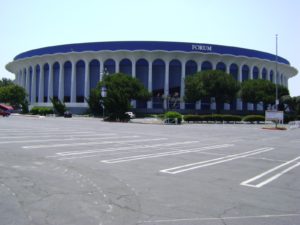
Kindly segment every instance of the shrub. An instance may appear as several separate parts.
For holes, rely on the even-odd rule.
[[[180,113],[173,111],[168,111],[170,112],[166,112],[164,115],[165,120],[166,119],[177,119],[178,124],[181,124],[182,119],[182,115]],[[174,121],[175,124],[175,120]]]
[[[212,114],[211,117],[211,121],[220,122],[224,121],[223,120],[223,115],[219,114]]]
[[[202,121],[204,121],[208,122],[212,121],[212,115],[201,115],[202,119]]]
[[[39,110],[39,114],[42,115],[53,114],[54,113],[52,108],[44,107],[43,107]]]
[[[203,121],[203,117],[200,115],[184,115],[184,117],[183,117],[186,122],[198,122]]]
[[[208,122],[212,121],[219,122],[237,122],[242,120],[242,118],[241,116],[231,115],[213,114],[211,115],[186,115],[184,116],[184,120],[187,122],[199,122],[204,121]]]
[[[31,114],[35,115],[39,114],[39,108],[41,107],[33,107],[30,111]]]
[[[223,121],[230,122],[239,122],[243,119],[242,118],[241,116],[233,115],[223,115]]]
[[[115,114],[111,114],[104,118],[105,121],[109,121],[111,122],[115,121],[120,122],[128,122],[130,120],[130,116],[129,115],[124,113],[123,115],[117,116]]]
[[[53,109],[48,107],[33,107],[30,111],[31,114],[36,115],[42,115],[53,114]]]
[[[64,103],[59,100],[51,98],[51,101],[53,105],[53,108],[56,113],[57,114],[59,115],[57,116],[63,116],[66,110],[66,106],[65,103]]]
[[[245,122],[249,122],[253,123],[255,122],[259,123],[260,122],[265,121],[265,117],[261,115],[248,115],[242,118],[244,119],[241,119]]]
[[[25,101],[21,103],[22,109],[22,114],[27,114],[29,111],[28,105],[29,105],[27,100],[25,100]]]

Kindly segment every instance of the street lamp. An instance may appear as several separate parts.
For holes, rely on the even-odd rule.
[[[275,96],[276,94],[275,99],[276,97],[275,103],[275,107],[276,111],[278,110],[278,106],[279,102],[278,97],[278,76],[277,78],[278,71],[277,67],[278,61],[278,34],[276,34],[276,56],[275,69],[275,71],[276,69],[275,74],[276,90],[275,93],[276,91]]]
[[[104,119],[105,113],[104,98],[105,98],[107,94],[107,90],[106,86],[102,86],[101,89],[101,93],[102,99],[100,100],[100,104],[102,104],[103,116],[103,121]]]
[[[104,76],[107,75],[109,75],[109,73],[106,67],[105,66],[104,70],[101,71],[100,74],[99,80],[102,81]]]

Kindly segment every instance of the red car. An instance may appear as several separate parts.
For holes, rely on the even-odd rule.
[[[0,116],[2,115],[3,117],[8,116],[12,113],[10,111],[14,110],[13,109],[13,107],[2,104],[0,104]]]
[[[3,115],[1,116],[5,117],[10,115],[10,112],[6,111],[0,109],[0,116]]]

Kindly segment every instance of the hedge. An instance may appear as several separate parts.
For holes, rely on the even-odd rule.
[[[259,115],[248,115],[242,118],[244,119],[241,119],[245,122],[249,122],[254,123],[252,122],[257,122],[257,123],[265,121],[265,116]]]
[[[177,119],[178,124],[181,124],[182,119],[182,115],[180,113],[173,111],[168,111],[170,112],[166,112],[164,115],[165,120],[166,119]],[[175,120],[174,121],[175,124]]]
[[[33,107],[30,111],[31,114],[36,115],[43,115],[52,114],[54,113],[52,108],[46,107],[40,107],[34,106],[36,107]]]
[[[184,120],[187,122],[204,122],[202,121],[211,122],[231,122],[236,122],[241,121],[242,117],[234,115],[229,115],[215,114],[211,114],[209,115],[186,115],[184,116]]]
[[[203,117],[199,115],[184,115],[184,117],[183,117],[186,122],[198,122],[203,121]]]

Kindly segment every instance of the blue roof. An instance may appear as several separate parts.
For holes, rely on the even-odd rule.
[[[207,44],[197,43],[171,42],[145,41],[119,41],[117,42],[99,42],[83,43],[62,45],[46,47],[32,50],[17,55],[14,59],[15,60],[21,59],[29,57],[38,56],[49,54],[65,53],[74,52],[95,51],[108,50],[112,51],[123,50],[136,51],[138,50],[155,51],[159,50],[166,51],[199,52],[206,53],[227,54],[237,56],[242,56],[251,57],[273,61],[276,61],[276,55],[268,53],[249,49],[227,46]],[[290,65],[289,61],[281,57],[278,57],[278,62]]]

